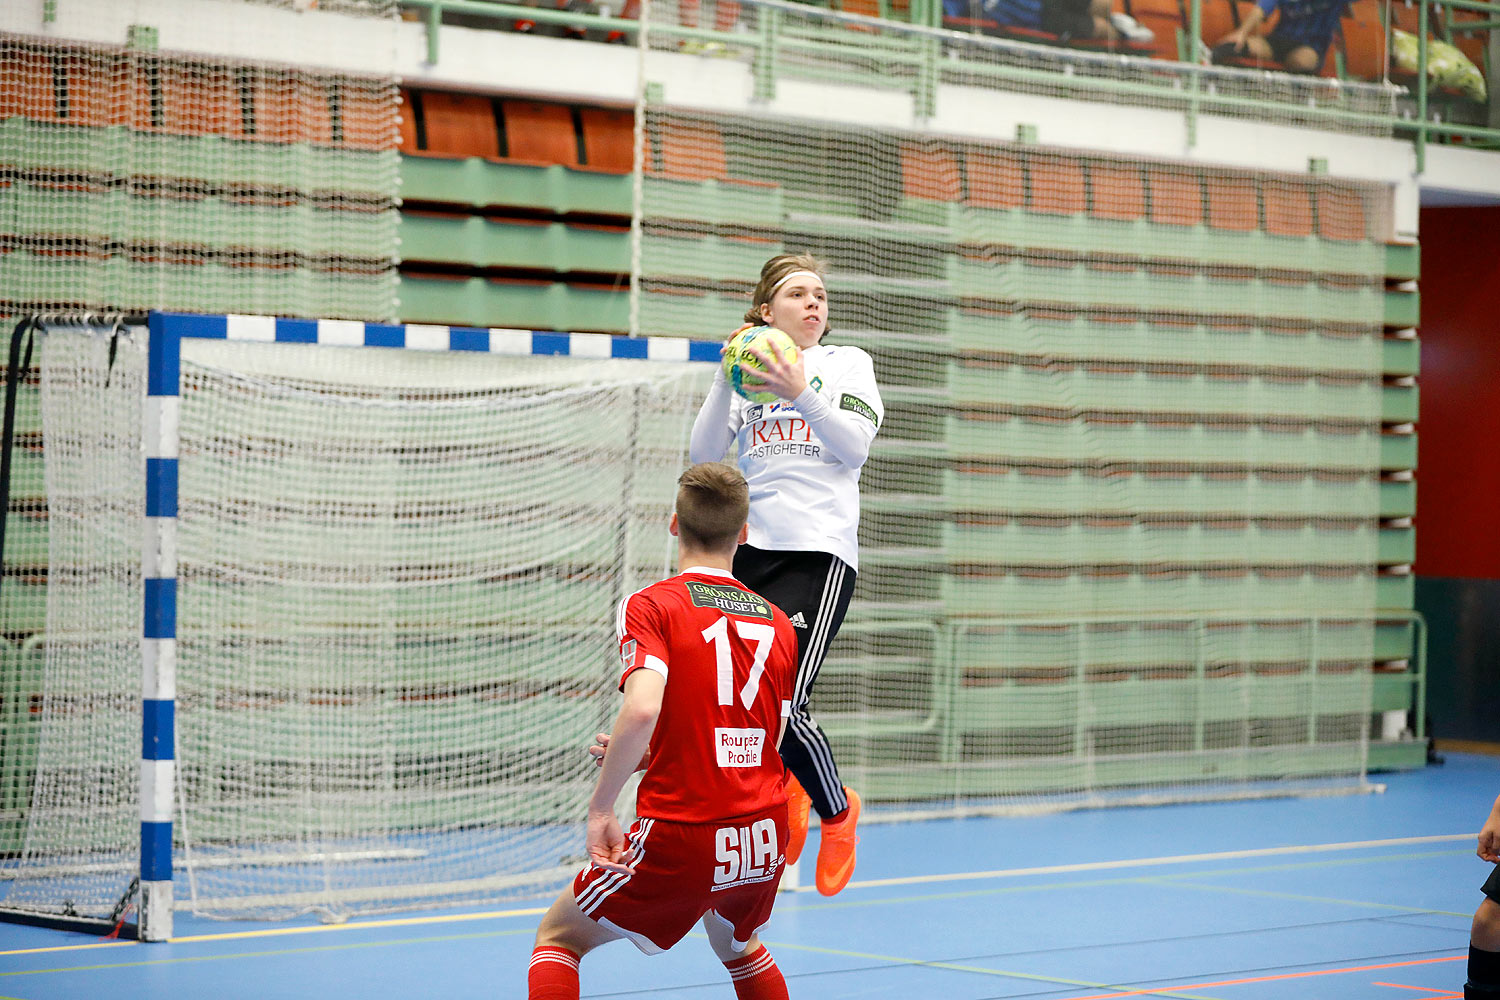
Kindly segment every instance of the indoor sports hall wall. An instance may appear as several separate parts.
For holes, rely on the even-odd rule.
[[[147,36],[112,49],[16,37],[5,50],[4,160],[18,163],[1,194],[22,237],[2,287],[10,307],[179,308],[490,327],[716,338],[735,326],[761,260],[782,249],[809,248],[829,261],[835,333],[875,355],[889,414],[866,474],[865,555],[855,610],[819,686],[817,708],[871,803],[930,811],[1275,791],[1328,780],[1358,788],[1368,766],[1419,764],[1403,728],[1415,691],[1411,605],[1415,356],[1414,252],[1386,242],[1407,233],[1415,187],[1313,172],[1300,148],[1268,168],[1262,142],[1189,153],[1128,153],[1037,139],[1010,120],[871,124],[870,114],[924,99],[896,45],[861,48],[864,26],[814,39],[849,61],[792,60],[778,86],[803,101],[699,107],[670,85],[644,106],[642,161],[634,159],[636,116],[623,105],[636,80],[536,79],[506,88],[467,61],[408,84],[398,140],[388,53],[371,51],[366,71],[291,71],[255,53],[154,52]],[[31,449],[15,509],[29,515],[0,607],[21,642],[38,636],[48,572],[38,449]],[[1058,77],[1028,92],[1050,137],[1070,118],[1100,120]],[[17,723],[38,695],[35,642],[8,654],[6,709]],[[0,771],[12,821],[29,802],[29,745],[9,739]],[[944,78],[947,107],[1000,107],[994,73]],[[892,85],[866,105],[850,99],[846,72]],[[78,111],[92,75],[107,80],[105,112]],[[1309,123],[1292,101],[1267,114],[1288,131]],[[1256,130],[1254,95],[1240,94],[1236,128]],[[678,77],[732,68],[708,55]],[[39,443],[39,417],[23,402],[23,430]],[[1371,731],[1373,712],[1397,715],[1395,729]],[[597,64],[617,65],[621,47],[598,47]],[[557,753],[542,737],[517,752]],[[1182,94],[1148,111],[1177,114]]]
[[[391,42],[396,6],[384,0],[330,0],[323,7],[386,39],[365,48],[361,67],[341,70],[308,57],[317,42],[265,5],[246,2],[218,8],[237,17],[163,17],[151,4],[8,6],[7,24],[31,23],[32,32],[0,31],[0,317],[8,331],[21,314],[67,310],[138,313],[155,308],[390,320],[395,318],[398,159],[394,149],[398,117]],[[49,559],[40,418],[33,375],[20,389],[5,562],[8,577],[0,601],[4,736],[0,738],[0,842],[10,844],[29,800]]]
[[[295,65],[160,50],[155,27],[137,24],[125,45],[76,44],[29,35],[0,34],[0,162],[7,176],[0,198],[8,249],[0,260],[0,316],[66,309],[139,312],[153,308],[392,320],[395,316],[397,161],[393,149],[397,126],[396,87],[388,65],[367,75],[316,70]],[[195,30],[202,48],[224,48],[226,28],[206,19]],[[368,17],[390,19],[395,5],[383,2],[362,7]]]
[[[952,798],[958,808],[1018,791],[1104,795],[1111,789],[1363,771],[1375,646],[1404,657],[1405,620],[1380,621],[1376,609],[1410,607],[1409,576],[1383,574],[1380,566],[1409,562],[1409,528],[1381,528],[1383,464],[1400,463],[1380,433],[1415,401],[1383,386],[1389,191],[1380,187],[919,135],[841,129],[837,123],[703,115],[651,108],[646,121],[639,316],[642,333],[683,333],[737,322],[737,307],[765,255],[805,247],[829,261],[834,341],[857,343],[874,355],[889,411],[864,476],[863,552],[854,613],[868,622],[819,684],[816,708],[871,799]]]
[[[1423,210],[1424,252],[1423,270],[1424,388],[1421,421],[1424,444],[1421,466],[1421,530],[1416,562],[1416,605],[1432,624],[1433,647],[1430,706],[1433,735],[1440,740],[1500,743],[1500,692],[1493,681],[1497,674],[1495,623],[1500,573],[1500,532],[1495,525],[1493,500],[1500,492],[1500,472],[1492,455],[1498,420],[1495,391],[1500,359],[1496,352],[1492,291],[1500,280],[1500,206],[1450,206]]]

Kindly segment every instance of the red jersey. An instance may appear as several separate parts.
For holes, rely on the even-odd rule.
[[[636,669],[653,669],[667,678],[661,711],[650,741],[650,760],[637,792],[637,813],[643,817],[686,823],[710,822],[750,814],[784,802],[784,768],[776,746],[782,718],[790,708],[797,666],[797,640],[785,613],[734,579],[728,571],[697,567],[628,596],[619,606],[616,625],[622,666],[621,684]]]

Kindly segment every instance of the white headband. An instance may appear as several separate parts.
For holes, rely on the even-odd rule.
[[[775,283],[770,290],[770,296],[773,296],[780,287],[792,278],[802,276],[810,277],[818,280],[819,284],[823,284],[823,280],[821,276],[814,272],[807,270],[797,270],[791,272],[784,276]]]

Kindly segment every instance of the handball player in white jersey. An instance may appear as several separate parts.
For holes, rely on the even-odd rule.
[[[829,646],[844,619],[856,580],[860,473],[884,414],[870,355],[857,347],[822,345],[828,326],[828,300],[822,265],[809,254],[781,254],[764,264],[745,323],[776,326],[791,337],[801,352],[794,362],[774,351],[763,359],[762,387],[780,397],[774,403],[752,403],[734,392],[721,368],[693,426],[689,453],[693,462],[720,460],[734,446],[735,460],[751,488],[747,544],[740,546],[734,561],[735,577],[780,607],[797,630],[799,660],[791,716],[779,750],[789,770],[788,801],[791,835],[787,862],[798,859],[807,832],[809,808],[819,813],[821,833],[815,883],[822,894],[833,895],[846,886],[854,870],[859,797],[843,784],[827,738],[807,710],[811,690]]]

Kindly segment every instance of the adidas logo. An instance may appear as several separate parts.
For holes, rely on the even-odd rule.
[[[802,612],[798,612],[790,617],[789,621],[795,628],[804,629],[808,627]]]

